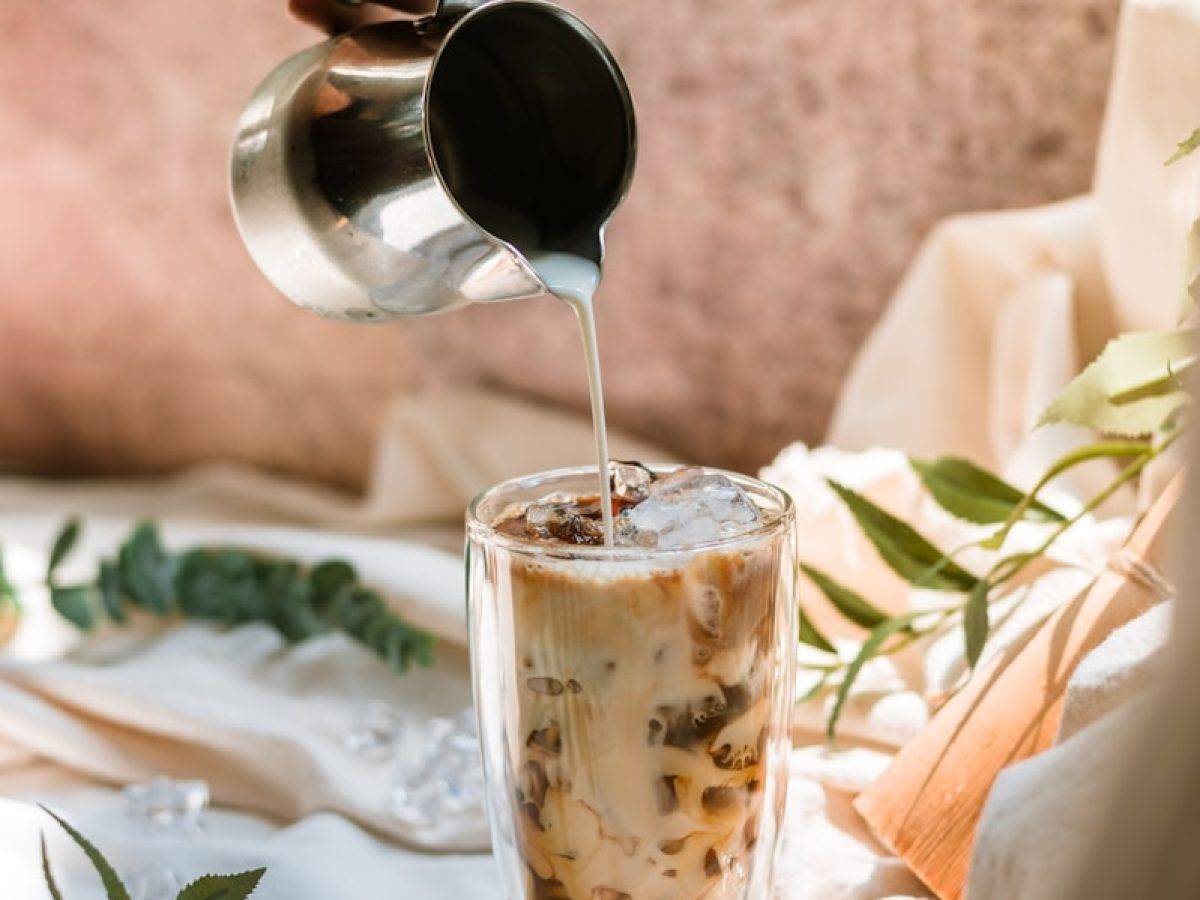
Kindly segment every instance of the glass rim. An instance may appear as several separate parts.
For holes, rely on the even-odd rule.
[[[524,555],[562,559],[629,561],[675,558],[706,551],[733,549],[782,533],[796,520],[793,500],[787,491],[773,484],[745,474],[708,466],[700,468],[728,477],[740,486],[752,488],[755,493],[767,495],[779,505],[770,520],[745,532],[679,547],[658,548],[637,546],[575,545],[532,541],[501,532],[479,517],[479,510],[484,504],[498,496],[573,477],[596,477],[596,466],[574,466],[548,470],[509,479],[486,489],[474,497],[467,507],[466,522],[468,536]],[[645,466],[656,473],[668,473],[684,466],[657,463]]]

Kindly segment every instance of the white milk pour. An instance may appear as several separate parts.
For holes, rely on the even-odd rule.
[[[608,455],[607,434],[593,301],[600,279],[600,270],[597,264],[589,259],[565,253],[546,252],[531,255],[528,261],[551,293],[571,306],[579,322],[584,345],[594,432],[604,532],[606,545],[611,546],[614,542],[611,490],[608,474]]]

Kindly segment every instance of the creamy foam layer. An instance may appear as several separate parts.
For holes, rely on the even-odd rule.
[[[751,851],[758,839],[768,762],[766,749],[778,740],[771,712],[778,670],[772,655],[780,596],[780,551],[777,543],[763,542],[738,550],[713,550],[682,556],[674,567],[633,570],[619,563],[533,563],[517,555],[506,557],[511,593],[516,666],[515,709],[509,710],[509,764],[513,766],[520,849],[527,867],[528,893],[535,897],[604,900],[742,896]]]

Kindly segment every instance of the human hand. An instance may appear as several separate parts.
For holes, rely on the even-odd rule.
[[[329,34],[337,34],[359,25],[386,20],[393,17],[396,11],[412,14],[432,12],[436,6],[436,0],[375,0],[367,4],[360,0],[287,0],[288,11],[297,19],[320,29]]]

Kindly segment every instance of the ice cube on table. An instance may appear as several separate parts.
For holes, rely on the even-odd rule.
[[[379,762],[389,759],[393,755],[402,730],[406,723],[400,711],[391,705],[383,702],[370,701],[356,709],[349,729],[341,737],[342,746],[348,751],[368,761]]]
[[[451,818],[481,818],[483,814],[484,787],[479,741],[474,710],[468,707],[452,719],[432,719],[424,728],[407,735],[402,744],[391,797],[391,811],[398,819],[412,825],[428,827]]]
[[[646,500],[623,511],[616,521],[617,543],[654,548],[678,548],[722,539],[746,532],[761,524],[762,514],[751,498],[734,482],[722,474],[700,468],[684,468],[661,477],[649,485]]]
[[[174,871],[160,865],[144,865],[130,873],[123,875],[122,880],[126,885],[131,900],[175,900],[183,886]]]
[[[123,791],[129,816],[138,825],[148,828],[189,834],[199,831],[203,812],[209,804],[210,796],[208,783],[201,780],[178,781],[163,777],[158,777],[149,782],[129,785]]]

